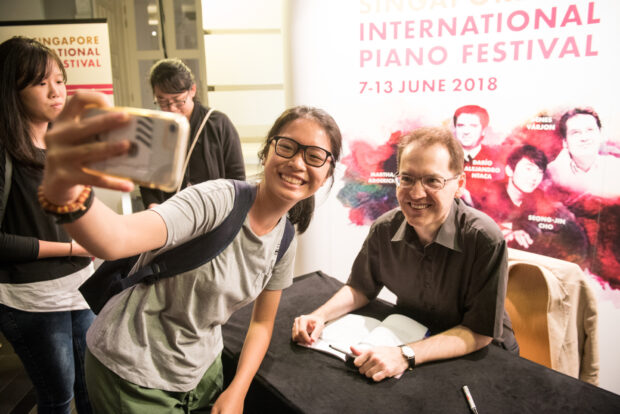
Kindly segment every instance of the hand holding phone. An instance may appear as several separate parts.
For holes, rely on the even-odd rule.
[[[96,142],[92,138],[94,134],[104,131],[122,127],[127,123],[128,116],[125,112],[115,111],[108,111],[103,115],[87,119],[83,118],[86,108],[109,106],[106,96],[102,93],[90,91],[78,91],[67,100],[65,107],[45,134],[46,157],[42,185],[43,195],[50,202],[57,205],[64,205],[75,201],[83,189],[84,184],[119,191],[131,191],[133,183],[129,180],[102,174],[94,174],[86,171],[85,167],[95,162],[119,156],[127,153],[129,145],[128,140],[114,143]]]
[[[129,121],[122,127],[106,131],[95,135],[94,141],[109,142],[129,140],[130,144],[130,151],[124,155],[107,159],[90,164],[84,169],[95,174],[109,175],[121,178],[127,178],[142,186],[161,189],[170,192],[175,190],[182,177],[183,163],[186,155],[189,131],[189,123],[183,115],[174,113],[136,108],[118,107],[111,108],[89,108],[83,117],[87,118],[110,111],[122,111],[129,114]]]

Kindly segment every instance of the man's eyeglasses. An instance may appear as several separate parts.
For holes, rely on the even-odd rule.
[[[300,144],[298,142],[291,138],[279,136],[274,136],[268,142],[275,141],[275,151],[277,155],[288,159],[293,158],[301,149],[303,152],[303,158],[306,164],[315,167],[322,167],[329,157],[333,158],[332,154],[328,151],[318,146],[308,146]]]
[[[460,174],[450,178],[444,178],[439,176],[433,175],[428,175],[417,178],[406,174],[396,174],[395,179],[396,186],[403,188],[412,188],[419,180],[425,189],[429,191],[438,191],[444,188],[447,182],[459,178]]]
[[[180,110],[185,104],[189,98],[190,93],[190,89],[187,90],[187,96],[186,94],[185,99],[181,100],[176,99],[171,101],[169,100],[164,100],[156,99],[154,100],[154,104],[158,105],[162,110],[167,110],[171,108],[175,108],[176,110]]]

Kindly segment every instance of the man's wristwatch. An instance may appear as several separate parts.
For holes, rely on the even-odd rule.
[[[413,369],[415,365],[415,354],[414,350],[410,347],[406,345],[401,345],[400,347],[403,357],[407,360],[408,364],[408,370],[413,370]]]

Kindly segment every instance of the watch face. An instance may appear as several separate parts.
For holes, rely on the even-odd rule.
[[[412,370],[414,368],[415,364],[415,353],[411,347],[407,346],[401,346],[401,351],[404,356],[407,360],[409,365],[408,370]]]
[[[404,356],[408,359],[415,357],[415,355],[414,350],[407,346],[402,346],[401,349]]]

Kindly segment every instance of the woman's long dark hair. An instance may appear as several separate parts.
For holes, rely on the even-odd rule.
[[[270,138],[277,136],[284,127],[294,120],[302,118],[313,120],[319,124],[327,134],[330,140],[332,157],[328,162],[330,162],[329,176],[333,178],[335,163],[339,160],[342,144],[342,138],[340,130],[334,119],[328,113],[321,109],[305,106],[298,106],[289,109],[282,113],[274,123],[268,134],[264,144],[258,154],[259,160],[264,162],[269,152]],[[315,195],[310,196],[310,197],[300,201],[293,206],[288,212],[288,216],[292,223],[297,225],[297,230],[299,234],[303,233],[308,227],[311,221],[313,215],[315,204]]]
[[[66,83],[66,73],[62,62],[56,53],[36,40],[20,36],[16,36],[0,44],[0,144],[11,156],[15,160],[27,166],[35,168],[43,168],[42,161],[35,146],[31,135],[29,115],[20,98],[20,92],[27,87],[41,82],[47,76],[50,69],[50,61],[55,62],[63,74],[63,79]]]

